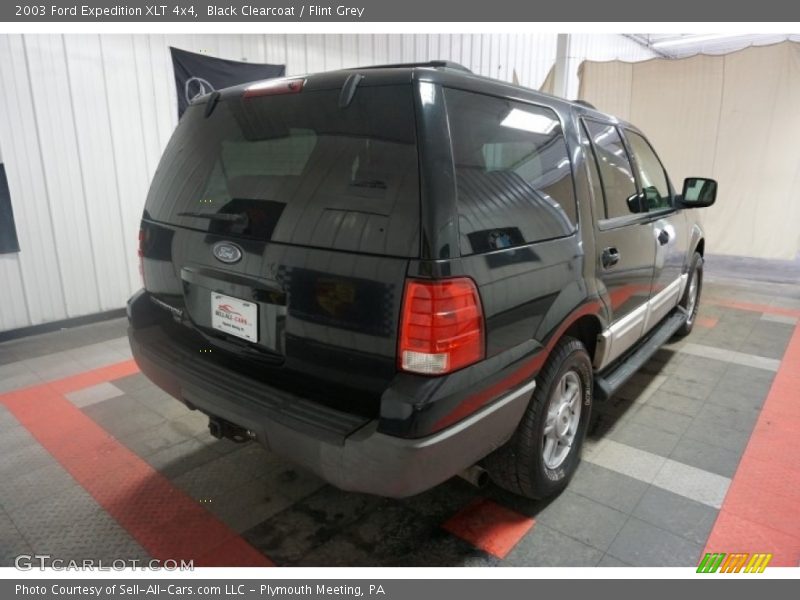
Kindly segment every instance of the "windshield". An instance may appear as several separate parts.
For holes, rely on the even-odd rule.
[[[147,199],[145,218],[227,236],[385,255],[418,256],[419,204],[418,162],[411,86],[360,87],[349,107],[339,108],[339,89],[243,99],[232,98],[221,101],[207,118],[205,104],[189,107],[168,145],[155,176]]]

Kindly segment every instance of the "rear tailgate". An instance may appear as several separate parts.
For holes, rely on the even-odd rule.
[[[262,366],[262,372],[290,387],[314,380],[379,394],[395,374],[397,324],[408,261],[419,255],[419,179],[412,89],[411,85],[359,86],[349,106],[340,106],[340,89],[316,89],[310,84],[297,93],[248,97],[225,97],[212,107],[202,104],[190,107],[169,143],[153,181],[143,219],[143,274],[146,288],[154,299],[202,335],[209,348],[198,348],[197,352],[217,351]]]

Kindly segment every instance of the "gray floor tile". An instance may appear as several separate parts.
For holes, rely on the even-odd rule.
[[[27,369],[13,374],[0,377],[0,394],[15,390],[37,385],[41,385],[44,381],[40,376],[29,369]]]
[[[780,363],[775,358],[771,358],[754,354],[752,349],[748,348],[743,348],[739,344],[740,352],[729,348],[720,348],[697,344],[688,343],[681,351],[698,356],[709,356],[738,365],[753,367],[771,371],[777,371]]]
[[[619,423],[607,436],[609,439],[662,456],[668,456],[678,443],[680,438],[678,434],[661,430],[651,426],[641,424],[634,419],[628,422]]]
[[[256,480],[230,490],[204,506],[235,531],[241,533],[257,525],[289,507],[295,501],[282,495],[272,488],[264,480]]]
[[[14,352],[12,348],[7,345],[7,343],[0,343],[0,366],[12,363],[18,362],[22,359]]]
[[[102,383],[65,394],[66,398],[72,402],[76,406],[81,408],[107,400],[122,395],[124,392],[112,384],[107,382]]]
[[[720,508],[730,485],[730,479],[722,476],[675,461],[668,458],[651,483],[661,488],[716,508]]]
[[[149,387],[156,387],[143,373],[137,373],[118,379],[111,382],[113,384],[125,393],[129,395],[139,390]]]
[[[35,358],[25,360],[24,363],[32,372],[45,381],[52,381],[71,376],[82,372],[86,370],[73,356],[75,351],[63,351],[57,353],[45,355]]]
[[[82,366],[84,370],[95,369],[121,362],[130,358],[128,351],[121,351],[117,347],[106,342],[100,342],[77,348],[71,351],[72,357]]]
[[[700,400],[682,395],[672,391],[659,390],[648,400],[647,405],[653,407],[689,416],[694,416],[699,414],[706,400]]]
[[[684,437],[678,444],[671,454],[670,459],[730,478],[734,477],[742,452],[734,451],[704,442]]]
[[[167,477],[173,479],[200,466],[218,458],[221,456],[207,445],[194,438],[191,438],[151,454],[141,457],[155,469]]]
[[[477,488],[457,476],[427,491],[417,495],[399,500],[404,505],[424,517],[437,522],[442,522],[475,499],[480,492]]]
[[[715,388],[706,402],[724,407],[747,411],[760,410],[766,398],[766,393],[755,393],[740,389]]]
[[[697,421],[701,423],[713,423],[725,427],[741,431],[747,433],[751,432],[759,415],[758,409],[736,408],[711,403],[707,403],[703,408],[697,417]]]
[[[82,410],[117,439],[122,439],[138,431],[156,427],[165,421],[163,416],[143,406],[127,396],[123,395],[95,404],[86,407]]]
[[[9,567],[14,565],[14,559],[18,556],[24,554],[32,555],[32,547],[15,525],[11,519],[4,513],[0,512],[0,567]]]
[[[693,421],[691,417],[662,409],[645,405],[638,410],[631,418],[631,422],[644,426],[656,429],[679,436],[683,434]]]
[[[693,381],[676,376],[668,378],[666,382],[659,388],[659,391],[670,392],[679,394],[683,396],[700,400],[705,400],[714,388],[716,384],[713,382],[701,382]]]
[[[192,412],[187,406],[163,391],[152,385],[135,390],[127,395],[128,397],[150,410],[159,414],[168,419],[180,418]],[[207,417],[203,417],[203,421],[207,424]]]
[[[313,494],[325,486],[325,482],[309,471],[284,462],[282,466],[275,466],[263,475],[256,475],[258,481],[262,482],[269,488],[295,501],[301,500]]]
[[[428,538],[420,542],[413,552],[404,557],[402,563],[395,566],[418,567],[445,567],[449,566],[468,567],[483,567],[506,566],[505,561],[488,554],[455,536],[441,529],[433,529],[430,533]]]
[[[608,549],[608,555],[616,558],[634,566],[644,566],[655,567],[678,566],[687,567],[696,565],[704,545],[691,542],[681,537],[647,523],[639,519],[631,517],[624,526]]]
[[[190,431],[186,430],[179,421],[163,421],[157,425],[144,429],[140,429],[126,435],[118,436],[119,441],[140,457],[145,457],[168,448],[178,443],[187,441],[193,437]]]
[[[133,559],[146,560],[150,555],[104,510],[97,508],[95,512],[89,516],[60,524],[57,530],[59,535],[50,535],[36,538],[33,542],[34,549],[37,553],[50,555],[54,558],[66,560],[101,559]]]
[[[223,456],[200,465],[174,478],[173,483],[195,499],[205,501],[215,501],[226,492],[253,480],[253,476],[242,469],[232,469],[229,461],[225,461]]]
[[[684,439],[691,439],[706,443],[740,453],[744,450],[750,437],[750,432],[743,431],[724,426],[720,424],[706,420],[695,420],[690,426],[684,434]]]
[[[667,459],[658,455],[608,439],[599,444],[596,450],[588,456],[584,456],[584,460],[644,482],[649,483],[653,481]]]
[[[621,512],[628,514],[632,511],[649,485],[641,481],[584,461],[580,466],[569,486],[570,491],[598,502]]]
[[[379,510],[370,511],[347,528],[312,550],[294,565],[299,566],[389,566],[406,564],[422,542],[429,538],[437,526],[426,519],[421,519],[419,514],[395,502],[389,502]]]
[[[645,493],[633,512],[633,516],[697,544],[705,544],[716,519],[718,510],[654,486],[651,486]]]
[[[769,391],[774,380],[775,374],[769,371],[737,365],[731,365],[715,388],[715,392],[721,390],[732,392],[738,392],[749,396],[765,398]]]
[[[68,493],[78,488],[78,484],[55,460],[52,464],[18,475],[12,479],[4,481],[0,489],[0,506],[10,514],[19,509],[27,507],[44,500],[61,497],[64,493]]]
[[[595,566],[602,558],[603,552],[543,525],[537,525],[534,530],[523,537],[509,554],[505,557],[504,565],[513,566],[552,567],[584,567]]]
[[[243,535],[245,539],[268,556],[279,565],[290,565],[299,560],[313,549],[323,544],[367,513],[385,505],[390,501],[372,496],[348,493],[326,486],[316,493],[247,531]]]
[[[538,523],[567,535],[581,542],[599,550],[606,550],[625,522],[627,516],[621,512],[567,490],[556,499],[536,517]]]
[[[57,464],[53,456],[37,443],[33,444],[24,444],[2,454],[2,458],[0,458],[0,479],[4,482],[12,482],[16,477],[30,473],[44,467]]]
[[[0,456],[6,455],[27,446],[39,446],[38,441],[23,427],[19,423],[15,418],[11,417],[3,422],[0,438]]]
[[[49,494],[24,503],[20,503],[14,508],[6,511],[18,529],[31,543],[37,551],[42,544],[53,540],[55,532],[59,531],[73,523],[86,521],[97,517],[102,511],[92,497],[82,488],[76,484],[58,491],[56,495]]]
[[[633,566],[607,554],[606,553],[596,566],[599,567],[629,567]]]

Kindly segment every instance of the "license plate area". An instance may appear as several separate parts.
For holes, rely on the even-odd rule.
[[[215,292],[211,292],[211,324],[214,329],[251,342],[258,342],[258,306],[255,302],[247,301]]]

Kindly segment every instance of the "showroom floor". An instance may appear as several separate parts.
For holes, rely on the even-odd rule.
[[[189,411],[138,374],[127,346],[122,319],[0,344],[0,564],[10,567],[16,555],[35,553],[65,558],[192,558],[196,565],[354,565],[695,566],[704,551],[774,553],[773,565],[798,565],[800,555],[800,286],[707,278],[701,312],[693,335],[665,348],[608,405],[595,407],[595,421],[580,469],[566,492],[548,503],[520,499],[490,486],[479,491],[458,477],[421,496],[399,501],[341,492],[253,444],[239,445],[210,437],[202,414]]]

